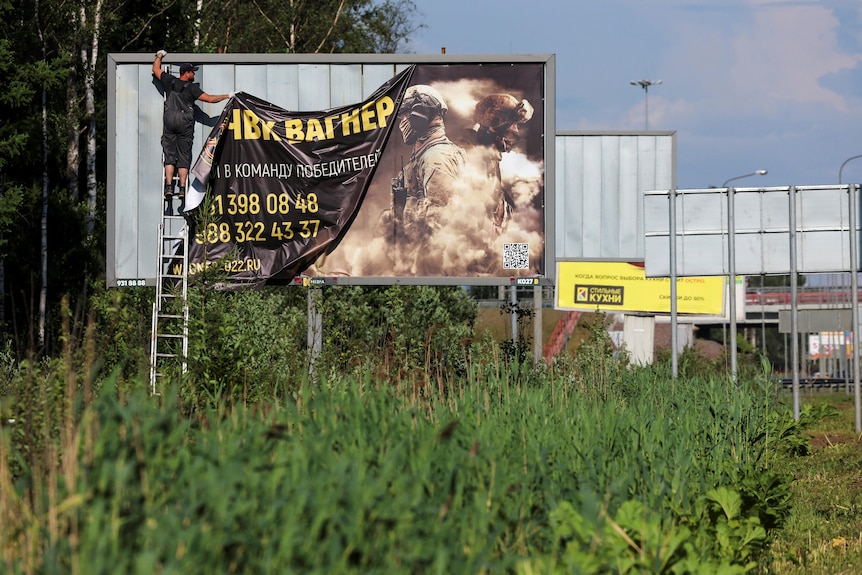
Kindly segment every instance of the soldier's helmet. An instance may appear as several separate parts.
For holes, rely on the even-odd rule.
[[[428,85],[415,85],[407,88],[403,99],[402,110],[408,112],[412,115],[417,115],[429,119],[436,115],[444,116],[449,109],[444,98],[436,89]]]
[[[415,142],[421,133],[427,130],[435,118],[444,116],[448,112],[448,107],[442,95],[433,87],[426,85],[416,85],[408,87],[405,93],[401,107],[399,127],[405,142],[409,144]]]
[[[498,131],[513,128],[517,129],[517,125],[525,123],[533,117],[534,109],[526,99],[519,100],[510,94],[491,94],[479,101],[476,105],[473,118],[474,122],[492,131]]]

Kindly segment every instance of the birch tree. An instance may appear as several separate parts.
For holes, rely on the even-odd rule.
[[[98,60],[101,26],[101,20],[102,0],[96,0],[92,7],[92,23],[89,28],[85,25],[87,21],[87,3],[83,1],[81,9],[82,28],[89,30],[90,39],[89,48],[89,59],[86,50],[82,50],[82,66],[85,71],[85,109],[87,121],[87,159],[86,163],[87,175],[87,211],[86,228],[88,236],[93,233],[95,221],[97,197],[96,164],[96,131],[97,127],[96,120],[94,85],[96,69]]]

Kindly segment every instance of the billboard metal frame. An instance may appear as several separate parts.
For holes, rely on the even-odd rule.
[[[850,260],[853,253],[851,215],[858,221],[859,204],[854,207],[848,198],[849,184],[837,185],[657,190],[645,192],[645,264],[648,277],[669,277],[672,264],[677,276],[787,274],[791,269],[791,239],[795,245],[794,262],[799,273],[823,273],[844,272],[860,265]],[[675,200],[675,230],[671,233],[668,215],[671,199]],[[670,238],[675,237],[676,261],[672,261],[670,255]]]

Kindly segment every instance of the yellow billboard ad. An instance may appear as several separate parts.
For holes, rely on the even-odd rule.
[[[598,311],[622,311],[656,313],[670,313],[670,278],[646,278],[643,266],[622,262],[571,262],[559,261],[557,265],[556,308]],[[724,277],[720,276],[677,278],[677,312],[681,314],[722,315]]]

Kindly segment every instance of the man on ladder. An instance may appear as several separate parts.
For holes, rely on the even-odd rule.
[[[184,63],[179,66],[180,76],[177,77],[162,69],[162,58],[168,54],[165,50],[159,50],[156,55],[152,67],[153,74],[163,86],[165,95],[162,139],[165,185],[164,189],[165,207],[165,215],[173,215],[173,195],[179,196],[182,211],[184,202],[194,136],[194,107],[197,100],[209,103],[218,103],[234,96],[234,93],[215,95],[208,94],[202,90],[199,84],[194,82],[195,72],[200,68],[190,63]],[[179,180],[178,193],[174,194],[174,177],[176,171]]]
[[[151,393],[157,393],[157,381],[163,374],[164,362],[180,361],[183,374],[185,373],[188,350],[187,258],[187,231],[183,211],[194,138],[195,102],[199,100],[210,103],[217,103],[233,97],[234,93],[215,95],[206,94],[194,80],[198,67],[190,63],[181,63],[179,78],[162,69],[162,59],[167,53],[161,49],[156,55],[152,67],[153,74],[164,88],[164,106],[162,139],[164,174],[164,212],[158,235],[158,276],[156,284],[156,299],[153,305],[150,376]],[[180,214],[174,217],[173,204],[175,174],[180,181],[176,195],[180,198]]]

